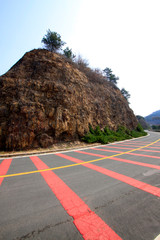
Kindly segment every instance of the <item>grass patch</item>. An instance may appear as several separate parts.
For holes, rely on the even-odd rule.
[[[98,125],[94,130],[90,125],[89,128],[89,132],[81,139],[85,142],[90,143],[100,142],[99,143],[105,144],[116,141],[120,141],[128,139],[135,138],[148,135],[147,134],[146,132],[145,132],[140,124],[139,123],[135,130],[130,130],[123,126],[120,126],[117,130],[117,131],[110,130],[108,127],[105,127],[102,131]]]

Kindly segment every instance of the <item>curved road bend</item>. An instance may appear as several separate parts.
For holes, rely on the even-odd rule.
[[[88,239],[105,239],[116,240],[120,239],[129,240],[154,240],[160,233],[160,134],[150,132],[150,135],[146,137],[86,149],[76,150],[61,153],[41,155],[28,157],[18,157],[10,159],[0,159],[0,240],[16,240],[45,239],[49,240]]]

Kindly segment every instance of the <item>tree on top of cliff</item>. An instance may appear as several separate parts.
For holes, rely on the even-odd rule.
[[[130,95],[128,91],[123,88],[121,90],[122,95],[124,96],[127,101],[128,101],[129,97],[130,99]],[[128,102],[128,103],[129,103],[130,102]]]
[[[67,57],[67,58],[72,60],[77,56],[73,54],[72,49],[69,49],[67,46],[65,50],[64,48],[64,52],[63,50],[65,57]]]
[[[48,50],[52,52],[56,51],[60,49],[61,49],[62,46],[65,45],[65,41],[64,43],[61,39],[61,37],[57,32],[53,32],[49,29],[47,32],[47,34],[43,37],[42,42],[47,50]]]
[[[113,74],[111,69],[107,67],[102,71],[104,72],[106,77],[108,81],[113,83],[116,84],[117,84],[117,82],[119,79],[119,77],[117,77]]]

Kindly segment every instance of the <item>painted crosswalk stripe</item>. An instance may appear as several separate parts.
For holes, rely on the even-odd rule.
[[[155,152],[160,153],[160,151],[155,150],[143,149],[139,149],[141,150],[136,150],[138,151],[151,152]],[[129,150],[134,148],[132,148],[118,147],[119,146],[116,147],[114,146],[109,146],[108,148],[122,149],[128,149]]]
[[[7,173],[9,168],[12,161],[12,159],[5,159],[1,162],[0,167],[0,177],[2,175],[6,175],[6,173]],[[0,185],[1,185],[4,178],[2,178],[4,177],[0,178]]]
[[[160,156],[151,156],[153,155],[149,156],[151,155],[141,154],[131,152],[127,151],[129,152],[124,152],[112,150],[103,149],[101,148],[102,149],[96,148],[92,148],[90,149],[98,151],[99,149],[99,151],[112,152],[126,154],[138,156],[145,157],[153,158],[158,159],[160,159]]]
[[[103,174],[118,180],[134,187],[149,193],[154,195],[160,197],[160,188],[156,187],[138,180],[135,179],[122,174],[120,174],[116,172],[109,170],[105,168],[100,167],[96,165],[94,165],[90,163],[86,163],[86,164],[82,166],[87,167]],[[74,158],[64,154],[59,154],[61,153],[57,154],[56,155],[68,160],[73,161],[71,162],[82,163],[85,162],[79,159],[75,158]]]
[[[129,160],[120,158],[113,157],[109,157],[111,158],[107,158],[109,159],[122,162],[128,163],[136,165],[141,166],[152,168],[160,170],[160,166],[152,164],[144,163],[136,161]],[[92,156],[105,157],[104,155],[91,153],[86,152],[82,151],[76,151],[74,152],[90,155]]]
[[[121,240],[121,239],[103,220],[91,210],[85,202],[74,192],[53,172],[51,171],[47,171],[49,172],[41,172],[41,174],[53,192],[59,200],[62,205],[69,215],[73,217],[74,221],[73,221],[75,225],[79,231],[82,235],[84,239],[88,240],[89,239],[115,240]],[[39,170],[49,168],[44,162],[37,157],[35,156],[31,156],[33,157],[30,157],[32,161]]]

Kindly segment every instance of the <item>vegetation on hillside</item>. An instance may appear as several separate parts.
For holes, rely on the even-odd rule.
[[[76,58],[76,56],[69,47],[66,47],[63,51],[62,49],[62,45],[63,47],[66,43],[65,42],[61,40],[61,36],[57,32],[53,32],[49,29],[47,32],[47,34],[43,37],[41,42],[44,44],[44,48],[45,48],[50,51],[54,52],[58,52],[59,50],[60,55],[62,51],[62,53],[70,63],[72,63],[76,64],[76,67],[86,75],[92,82],[97,81],[102,82],[105,80],[106,80],[115,86],[116,86],[119,79],[119,77],[115,76],[110,68],[106,67],[102,72],[100,69],[91,69],[87,60],[82,58],[80,55]],[[129,100],[130,96],[130,95],[128,91],[123,88],[122,87],[121,92],[122,94],[129,104],[128,98]]]
[[[89,128],[89,132],[81,139],[84,141],[88,143],[93,143],[98,142],[104,144],[111,143],[109,142],[119,141],[127,139],[135,138],[148,135],[147,134],[146,132],[145,132],[140,124],[138,124],[137,128],[134,130],[130,130],[124,127],[125,126],[120,126],[117,130],[117,131],[110,130],[108,127],[105,127],[102,131],[98,125],[94,130],[90,125]]]
[[[108,81],[113,83],[116,84],[117,84],[117,82],[119,79],[120,78],[115,76],[110,68],[106,67],[103,71]]]
[[[58,33],[54,32],[53,33],[50,29],[46,32],[48,33],[43,37],[42,42],[47,50],[51,51],[53,52],[58,50],[61,49],[62,46],[65,45],[65,41],[64,43],[61,39],[61,37]]]
[[[123,88],[122,87],[121,92],[122,94],[129,104],[129,101],[128,101],[130,97],[130,95],[128,91]]]
[[[64,55],[67,61],[68,61],[77,67],[80,71],[84,73],[91,82],[99,82],[104,83],[104,81],[106,81],[110,82],[113,86],[117,88],[117,83],[119,79],[119,77],[115,76],[110,68],[106,67],[102,72],[100,69],[91,69],[87,60],[82,58],[80,55],[77,58],[76,56],[69,47],[65,48],[62,53],[61,53],[62,47],[66,43],[61,40],[61,36],[58,33],[48,30],[46,35],[43,37],[42,42],[47,50],[55,52],[59,51],[59,53]],[[129,138],[136,137],[145,136],[146,134],[140,124],[139,123],[136,129],[131,131],[122,126],[117,129],[119,130],[115,131],[111,130],[110,129],[106,127],[102,131],[98,125],[94,130],[90,125],[90,131],[83,137],[83,141],[88,142],[98,142],[105,143],[122,140],[127,139],[131,139]],[[129,100],[130,96],[129,92],[123,88],[122,87],[121,92],[121,93],[129,104]]]
[[[75,60],[73,59],[77,56],[73,54],[72,49],[69,49],[69,47],[67,47],[62,51],[64,52],[64,56],[68,58],[68,59]]]

